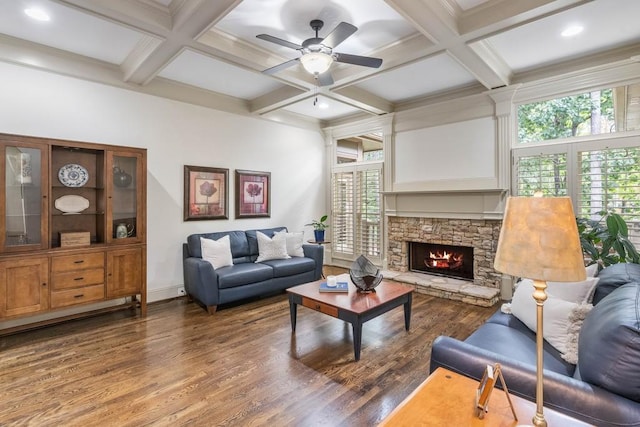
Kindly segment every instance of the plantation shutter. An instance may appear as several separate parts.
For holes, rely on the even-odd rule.
[[[640,242],[640,170],[640,148],[635,147],[631,148],[616,148],[578,152],[580,192],[578,207],[579,216],[596,220],[602,218],[601,211],[613,211],[621,215],[629,227],[629,237],[637,246]]]
[[[382,186],[382,163],[366,163],[357,165],[351,164],[336,166],[332,175],[332,221],[331,225],[332,245],[332,256],[347,260],[353,260],[360,255],[364,255],[375,263],[381,263],[382,231],[382,212],[380,191]]]
[[[358,182],[356,197],[357,203],[356,226],[357,233],[356,244],[356,253],[364,255],[373,262],[381,262],[381,197],[380,193],[381,189],[381,168],[361,170],[357,171],[357,184]]]
[[[517,157],[515,171],[515,180],[517,195],[522,196],[533,196],[534,192],[541,191],[547,196],[567,196],[567,152],[530,155],[525,155]]]
[[[354,239],[355,235],[353,218],[355,210],[354,195],[355,171],[341,171],[333,173],[332,186],[332,220],[331,224],[332,244],[332,250],[334,254],[353,255],[354,251]]]

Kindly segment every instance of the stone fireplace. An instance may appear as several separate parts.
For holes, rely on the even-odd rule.
[[[388,239],[387,267],[394,280],[415,283],[417,291],[451,299],[460,300],[478,305],[489,306],[498,302],[503,276],[492,268],[502,220],[492,219],[459,219],[388,216]],[[425,243],[431,245],[439,245],[443,248],[464,247],[468,258],[470,250],[472,258],[468,277],[453,279],[440,278],[427,268],[417,273],[411,264],[410,242]],[[440,258],[441,265],[445,267],[444,255],[442,252]],[[424,254],[413,254],[421,259],[424,265]],[[446,266],[456,265],[447,261]]]

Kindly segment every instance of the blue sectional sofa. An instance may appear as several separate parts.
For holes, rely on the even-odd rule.
[[[577,366],[566,362],[555,348],[544,341],[544,406],[558,411],[596,426],[640,426],[640,264],[616,264],[601,270],[593,299],[594,308],[587,314],[579,333]],[[535,402],[536,382],[536,334],[511,314],[504,314],[499,310],[490,319],[463,342],[443,335],[433,341],[430,371],[442,367],[479,380],[487,364],[500,363],[508,387],[511,393]]]
[[[183,247],[183,268],[185,291],[189,297],[203,305],[211,315],[215,312],[218,305],[243,299],[281,291],[289,287],[317,280],[322,277],[323,249],[320,245],[303,244],[304,257],[294,257],[287,259],[276,259],[255,263],[259,253],[256,231],[260,231],[271,238],[275,232],[288,231],[284,227],[256,230],[215,232],[189,235]],[[230,237],[233,265],[214,269],[212,264],[202,259],[201,238],[217,240],[227,235]]]

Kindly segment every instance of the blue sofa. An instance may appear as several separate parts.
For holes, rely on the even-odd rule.
[[[323,249],[320,245],[303,245],[304,257],[296,257],[265,261],[258,263],[254,262],[258,256],[258,244],[256,232],[259,231],[271,238],[276,231],[286,231],[285,226],[258,230],[215,232],[189,235],[183,247],[183,269],[185,290],[189,298],[195,300],[205,307],[210,314],[214,314],[218,305],[243,299],[281,291],[289,287],[317,280],[322,277]],[[200,237],[217,240],[226,235],[230,237],[233,265],[214,269],[210,263],[202,259]]]
[[[565,361],[554,347],[544,341],[544,403],[547,407],[597,426],[640,426],[640,264],[616,264],[601,270],[593,301],[594,307],[586,317],[579,334],[578,349],[578,365],[573,365]],[[490,319],[463,342],[443,335],[434,340],[431,353],[430,370],[442,367],[479,380],[487,364],[500,363],[508,387],[511,393],[535,402],[536,368],[536,349],[535,334],[511,314],[504,314],[499,310]]]

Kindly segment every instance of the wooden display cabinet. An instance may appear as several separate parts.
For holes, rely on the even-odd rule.
[[[146,314],[146,149],[44,138],[0,134],[0,160],[4,173],[0,173],[0,181],[5,189],[0,196],[0,322],[80,305],[88,305],[86,313],[94,313],[89,304],[109,300],[122,299],[122,307],[138,306],[142,315]],[[0,330],[0,334],[31,327],[28,323],[23,327]],[[43,323],[52,323],[69,316],[62,316]]]

